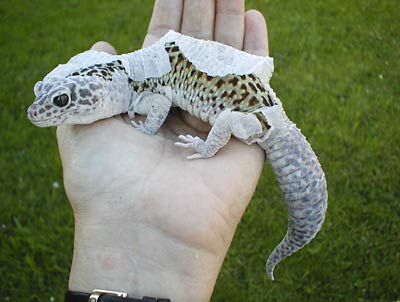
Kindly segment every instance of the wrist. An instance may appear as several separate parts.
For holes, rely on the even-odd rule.
[[[112,222],[108,221],[82,221],[76,218],[73,262],[69,282],[69,289],[74,291],[89,292],[96,288],[119,291],[128,293],[129,297],[138,298],[146,296],[169,298],[173,301],[209,301],[212,293],[219,270],[223,260],[216,256],[186,245],[173,238],[166,238],[162,232],[140,223],[128,223],[124,220],[116,219]]]

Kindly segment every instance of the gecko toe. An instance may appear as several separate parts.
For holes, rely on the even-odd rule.
[[[192,155],[188,156],[187,155],[187,159],[191,160],[195,159],[199,159],[204,158],[204,156],[198,153]]]
[[[186,148],[190,148],[191,146],[191,144],[189,143],[175,142],[174,145],[179,147]]]
[[[131,124],[136,128],[140,128],[143,127],[143,121],[139,121],[137,122],[133,120],[131,120]]]
[[[195,139],[196,138],[190,135],[179,135],[178,138],[183,141],[187,143],[192,143]]]

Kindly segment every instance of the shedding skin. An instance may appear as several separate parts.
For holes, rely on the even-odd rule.
[[[177,107],[213,126],[206,140],[188,135],[180,135],[176,146],[194,150],[193,154],[187,157],[192,160],[212,157],[227,143],[232,135],[248,144],[256,143],[264,150],[278,181],[285,198],[288,211],[288,229],[284,238],[268,257],[266,268],[269,277],[274,280],[274,268],[280,261],[303,247],[311,241],[321,229],[327,208],[327,186],[324,173],[313,150],[298,128],[287,118],[280,101],[268,83],[269,77],[250,73],[229,73],[222,75],[211,75],[205,71],[198,69],[174,40],[163,43],[160,53],[134,53],[126,55],[97,58],[105,55],[96,54],[95,58],[91,57],[92,53],[83,53],[72,59],[65,66],[58,67],[43,80],[37,83],[34,88],[36,100],[28,109],[28,118],[36,125],[41,127],[54,126],[65,124],[85,124],[126,112],[132,120],[133,127],[142,132],[151,135],[156,133],[164,123],[171,107]],[[131,62],[135,61],[143,74],[149,73],[153,74],[159,69],[156,62],[150,61],[156,57],[160,59],[166,58],[168,66],[162,68],[165,72],[157,76],[148,76],[141,80],[134,80],[136,74],[132,70]],[[206,42],[187,37],[187,41],[204,47],[205,43],[212,43],[221,52],[230,47],[213,42]],[[147,115],[144,122],[133,122],[135,114]],[[92,65],[80,67],[82,63],[93,62]],[[184,36],[179,35],[179,41],[186,41]]]

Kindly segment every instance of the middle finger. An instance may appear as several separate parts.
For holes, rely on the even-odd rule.
[[[215,32],[215,40],[222,43],[226,44],[241,50],[243,46],[244,28],[244,11],[245,9],[244,0],[216,0],[216,9]]]
[[[182,20],[181,31],[183,34],[191,36],[197,38],[208,40],[212,40],[214,36],[214,29],[215,7],[215,0],[185,0],[184,4]]]

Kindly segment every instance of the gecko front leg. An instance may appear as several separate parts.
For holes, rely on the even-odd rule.
[[[205,141],[198,137],[194,137],[190,135],[180,135],[179,138],[184,142],[176,142],[175,145],[181,147],[194,149],[197,153],[186,157],[189,159],[208,158],[214,156],[218,150],[224,146],[229,140],[232,135],[241,140],[250,143],[248,139],[262,133],[262,126],[258,119],[252,114],[247,114],[240,112],[233,112],[229,110],[224,110],[217,118]]]
[[[132,125],[140,131],[146,134],[156,134],[163,124],[170,110],[172,103],[170,99],[163,95],[155,93],[146,93],[136,102],[134,106],[134,110],[128,112]],[[136,112],[147,116],[144,122],[141,121],[137,122],[133,121]]]

